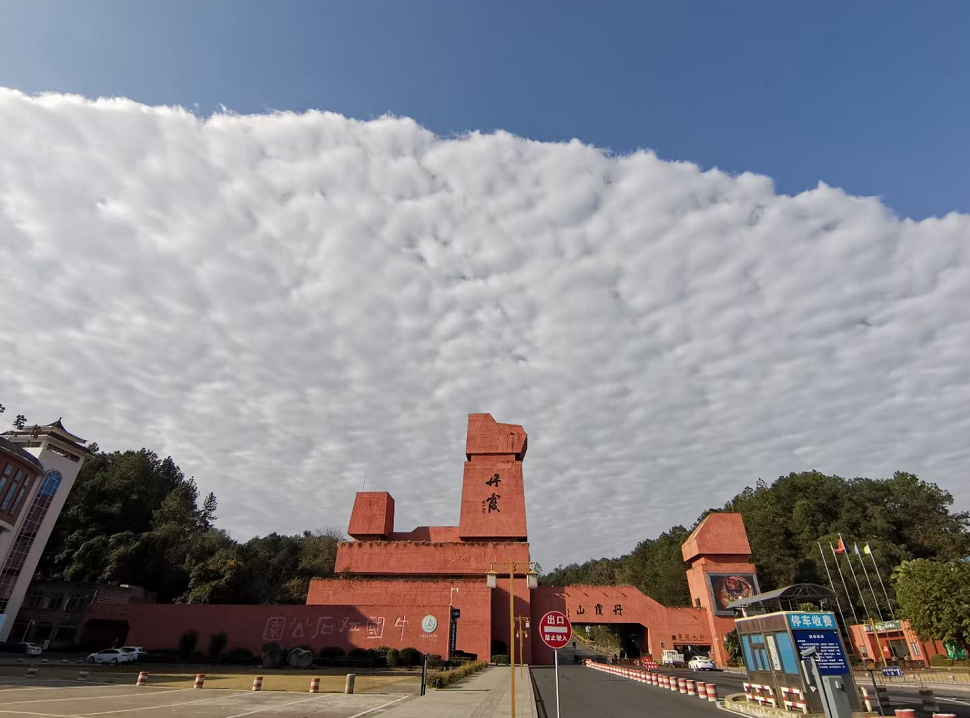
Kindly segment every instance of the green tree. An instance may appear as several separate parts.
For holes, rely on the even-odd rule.
[[[900,615],[908,620],[914,631],[924,640],[954,641],[970,649],[970,563],[964,560],[937,561],[926,559],[915,559],[902,563],[893,573],[892,578],[899,603]]]
[[[741,662],[742,658],[742,650],[739,635],[736,629],[724,635],[724,647],[731,660],[737,662]]]

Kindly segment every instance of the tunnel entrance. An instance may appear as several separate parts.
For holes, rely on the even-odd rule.
[[[649,656],[648,627],[638,623],[605,623],[601,624],[583,623],[573,623],[574,636],[578,636],[579,640],[591,648],[607,657],[614,657],[622,659],[633,659]]]

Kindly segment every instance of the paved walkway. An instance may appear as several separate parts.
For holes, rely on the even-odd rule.
[[[510,690],[509,667],[489,667],[480,673],[445,689],[429,689],[426,695],[396,706],[381,714],[381,718],[510,718]],[[537,714],[529,668],[522,671],[516,668],[516,705],[515,718],[536,718]]]

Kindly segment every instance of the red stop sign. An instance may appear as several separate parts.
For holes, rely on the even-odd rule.
[[[570,622],[563,612],[555,611],[550,611],[541,618],[539,627],[540,637],[546,645],[553,649],[559,649],[565,647],[570,641],[572,634],[572,630]]]

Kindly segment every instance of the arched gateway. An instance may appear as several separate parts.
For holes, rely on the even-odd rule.
[[[722,637],[735,626],[726,604],[756,587],[754,566],[749,563],[750,548],[740,514],[710,513],[683,544],[693,608],[667,608],[632,587],[573,586],[528,588],[530,565],[523,473],[528,438],[522,426],[496,423],[490,414],[471,414],[468,423],[459,526],[421,526],[409,532],[394,531],[395,500],[386,492],[358,492],[347,531],[354,540],[339,544],[336,562],[337,578],[312,580],[306,606],[127,605],[109,611],[92,607],[84,618],[127,620],[130,626],[128,643],[154,648],[173,648],[181,632],[192,628],[200,633],[200,645],[206,645],[208,634],[225,631],[231,644],[258,650],[263,641],[276,640],[289,647],[306,644],[315,651],[332,645],[343,648],[414,647],[423,652],[448,656],[450,619],[456,609],[459,614],[454,649],[486,659],[508,644],[510,633],[509,566],[514,576],[514,614],[534,625],[548,610],[563,610],[575,624],[622,624],[643,652],[658,657],[665,648],[709,649],[717,662],[726,662]],[[523,646],[524,660],[533,664],[552,663],[552,653],[532,630]]]

